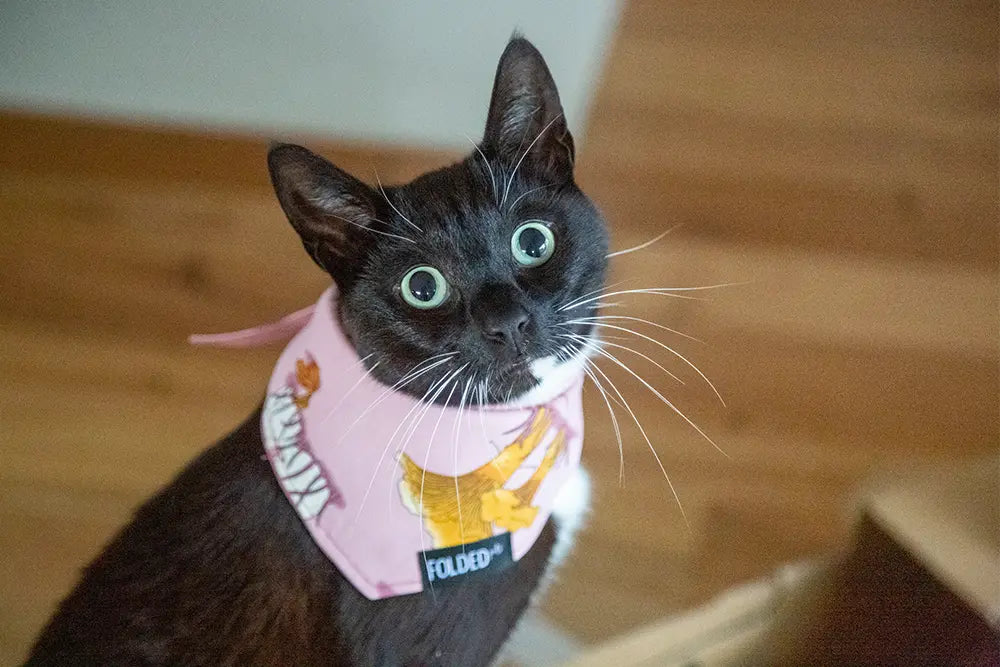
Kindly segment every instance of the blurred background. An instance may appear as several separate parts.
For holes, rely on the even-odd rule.
[[[187,333],[228,330],[269,321],[312,302],[327,282],[304,253],[270,192],[264,158],[269,137],[303,142],[362,179],[399,182],[454,160],[481,134],[496,60],[516,27],[546,55],[579,146],[578,181],[607,215],[616,250],[633,246],[680,225],[652,247],[613,259],[613,278],[633,288],[742,284],[703,293],[700,300],[631,296],[616,310],[697,336],[696,343],[636,321],[629,325],[687,355],[721,391],[725,408],[692,369],[646,340],[619,341],[653,357],[686,380],[683,387],[638,356],[623,357],[718,443],[726,457],[634,380],[602,363],[644,424],[683,505],[688,527],[652,455],[623,410],[624,478],[619,483],[619,453],[607,408],[593,387],[587,390],[588,437],[584,455],[596,487],[591,523],[542,607],[547,618],[572,639],[591,644],[681,610],[791,561],[834,553],[848,544],[859,489],[885,475],[995,455],[1000,444],[998,369],[998,9],[996,0],[942,3],[928,0],[696,3],[659,1],[458,3],[259,3],[15,2],[0,5],[0,440],[0,665],[16,662],[84,565],[147,497],[256,407],[278,350],[218,351],[187,348]]]

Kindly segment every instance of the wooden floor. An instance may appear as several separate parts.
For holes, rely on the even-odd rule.
[[[704,340],[697,344],[644,325],[638,327],[693,359],[727,399],[725,409],[691,368],[648,342],[635,343],[685,379],[682,387],[636,356],[629,360],[718,443],[725,456],[635,382],[607,367],[647,429],[683,504],[688,526],[637,429],[625,427],[624,480],[619,483],[619,453],[603,401],[589,389],[586,458],[597,492],[590,526],[544,606],[555,620],[585,640],[596,640],[675,611],[790,560],[829,553],[845,545],[859,486],[898,470],[976,457],[1000,445],[998,399],[997,2],[767,3],[750,0],[722,3],[628,2],[579,153],[579,179],[612,221],[616,247],[628,247],[677,224],[684,225],[651,249],[614,259],[615,277],[635,287],[746,283],[704,294],[705,301],[636,297],[621,312],[663,323]],[[82,566],[145,499],[194,455],[245,417],[261,396],[276,350],[229,352],[189,349],[183,341],[188,332],[226,330],[268,320],[311,302],[324,284],[283,219],[266,183],[263,140],[83,123],[7,113],[0,117],[0,551],[0,664],[15,663]],[[384,181],[405,179],[452,156],[391,148],[348,146],[327,140],[311,142],[344,167],[366,178],[376,165]]]

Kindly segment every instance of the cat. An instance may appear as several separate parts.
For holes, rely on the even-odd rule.
[[[361,359],[379,359],[367,369],[375,380],[391,388],[411,369],[437,352],[450,349],[469,375],[485,380],[466,399],[470,404],[529,405],[547,384],[581,372],[586,350],[557,331],[589,335],[588,324],[570,324],[564,305],[598,292],[604,285],[609,238],[603,217],[573,181],[574,145],[551,74],[536,47],[515,33],[499,60],[483,139],[466,159],[397,187],[370,187],[303,147],[280,143],[269,148],[268,164],[278,202],[311,258],[331,277],[339,296],[334,317]],[[321,551],[282,492],[263,453],[260,410],[200,456],[145,505],[95,559],[37,639],[27,665],[487,665],[495,658],[517,621],[546,581],[550,565],[566,553],[589,490],[584,476],[564,485],[554,513],[529,551],[505,571],[424,593],[370,600],[361,595]],[[426,398],[443,375],[428,372],[396,390]],[[454,404],[458,394],[438,392],[429,401]]]

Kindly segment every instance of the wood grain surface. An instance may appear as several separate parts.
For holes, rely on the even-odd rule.
[[[785,562],[844,547],[858,486],[888,472],[994,452],[1000,443],[998,401],[997,2],[686,3],[629,1],[581,145],[578,178],[609,217],[616,248],[629,247],[679,223],[683,225],[650,249],[614,259],[614,277],[630,287],[741,284],[697,294],[703,301],[638,295],[610,312],[653,320],[701,339],[699,344],[641,323],[621,320],[687,355],[720,388],[726,408],[690,367],[646,340],[619,341],[655,358],[686,382],[682,386],[642,359],[618,349],[629,364],[705,430],[726,456],[607,359],[602,365],[640,417],[683,503],[687,526],[651,453],[624,411],[624,479],[619,481],[619,451],[601,395],[588,388],[586,461],[594,477],[595,503],[589,526],[544,605],[556,622],[587,641],[598,640],[696,603]],[[265,176],[266,139],[40,117],[9,110],[0,119],[0,497],[0,664],[15,663],[81,568],[139,504],[198,452],[241,421],[261,397],[277,349],[238,352],[189,349],[187,333],[226,330],[267,321],[311,302],[325,284],[280,213]],[[360,178],[399,181],[448,162],[452,155],[394,147],[360,146],[300,137]]]

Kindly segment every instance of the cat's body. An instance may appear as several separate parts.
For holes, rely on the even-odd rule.
[[[310,255],[337,282],[339,324],[375,379],[429,403],[500,403],[526,401],[550,378],[582,372],[581,347],[569,335],[587,334],[588,326],[569,322],[572,301],[596,292],[603,284],[608,239],[602,218],[572,181],[573,147],[553,83],[540,54],[524,39],[514,38],[500,60],[484,141],[467,160],[391,190],[372,189],[299,146],[276,146],[268,159],[279,201]],[[562,517],[562,529],[549,520],[532,548],[507,570],[417,594],[370,601],[353,587],[315,543],[278,485],[264,452],[257,412],[235,431],[206,452],[139,512],[93,563],[41,635],[28,665],[487,665],[493,659],[543,581],[551,559],[563,556],[586,502],[586,481],[565,485],[553,516]],[[433,373],[424,363],[451,349]]]
[[[502,645],[546,571],[556,536],[551,522],[530,552],[511,568],[492,577],[437,588],[436,592],[369,601],[353,588],[314,543],[277,484],[267,462],[263,460],[257,412],[238,429],[198,458],[166,489],[140,509],[135,519],[88,569],[74,593],[65,600],[35,649],[31,665],[417,665],[487,665]]]

